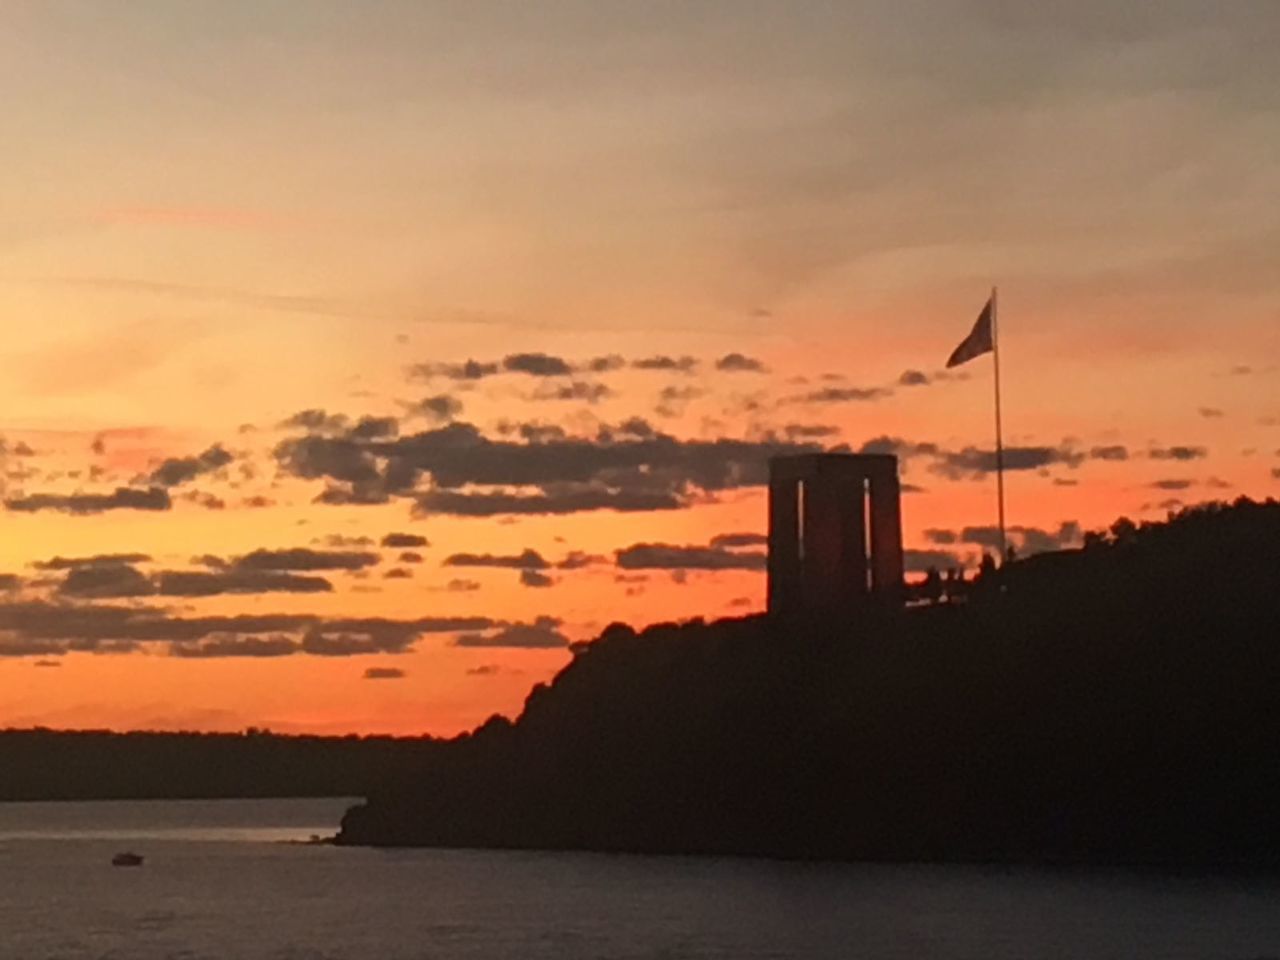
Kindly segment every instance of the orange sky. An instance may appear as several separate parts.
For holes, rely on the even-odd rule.
[[[991,358],[981,357],[947,380],[937,373],[999,282],[1006,444],[1023,452],[1007,479],[1008,519],[1039,544],[1072,543],[1078,531],[1211,498],[1274,495],[1280,484],[1279,68],[1280,14],[1264,3],[1217,9],[1179,1],[1121,14],[1099,0],[1030,15],[1016,3],[735,4],[489,3],[133,3],[127,8],[33,0],[0,9],[0,63],[9,147],[0,175],[0,308],[6,320],[0,386],[5,536],[0,538],[0,725],[449,733],[509,711],[604,625],[757,611],[764,597],[756,546],[714,547],[716,535],[763,532],[764,506],[752,464],[793,442],[857,448],[880,437],[903,453],[906,546],[976,558],[973,528],[994,523],[994,481],[981,465],[992,444]],[[678,547],[659,568],[636,568],[637,543]],[[381,546],[388,533],[426,538],[422,547]]]

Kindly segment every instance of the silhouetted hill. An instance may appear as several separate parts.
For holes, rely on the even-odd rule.
[[[1280,862],[1280,503],[1241,501],[1185,511],[1164,523],[1137,526],[1122,520],[1082,549],[1015,562],[971,586],[967,602],[868,613],[854,624],[785,625],[762,618],[654,626],[640,633],[616,624],[585,646],[549,686],[535,687],[515,724],[499,718],[426,754],[345,816],[339,842],[350,844],[533,847],[834,858],[1198,862]]]
[[[397,771],[436,749],[439,742],[428,738],[286,736],[257,731],[233,734],[32,730],[0,730],[0,800],[132,799],[171,798],[365,796],[369,784],[391,780]]]

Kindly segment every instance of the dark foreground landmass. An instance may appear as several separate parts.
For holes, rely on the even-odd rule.
[[[429,738],[287,736],[252,730],[240,734],[27,730],[0,730],[0,801],[59,800],[365,796],[371,783],[386,782],[398,769],[413,765],[440,743]]]
[[[1280,504],[1243,501],[1186,511],[1167,522],[1137,527],[1125,520],[1079,550],[1015,562],[973,587],[967,602],[872,614],[855,623],[784,627],[765,618],[655,626],[640,633],[615,625],[582,649],[549,686],[534,688],[518,721],[494,718],[472,734],[434,747],[346,814],[337,842],[346,844],[569,848],[657,853],[703,853],[850,859],[1140,862],[1171,864],[1280,863]]]

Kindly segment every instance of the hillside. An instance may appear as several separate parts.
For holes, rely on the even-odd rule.
[[[782,625],[763,617],[651,627],[639,633],[617,624],[586,645],[549,686],[535,688],[515,723],[496,717],[478,730],[425,753],[347,814],[338,841],[346,844],[532,847],[828,858],[1021,861],[1280,862],[1280,503],[1242,500],[1184,511],[1162,523],[1138,526],[1122,520],[1079,550],[1018,561],[973,586],[967,602],[876,612],[846,624]]]

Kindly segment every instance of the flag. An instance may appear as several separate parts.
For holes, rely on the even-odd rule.
[[[992,323],[994,308],[994,295],[987,302],[969,334],[953,351],[946,363],[947,368],[958,366],[994,349]]]

